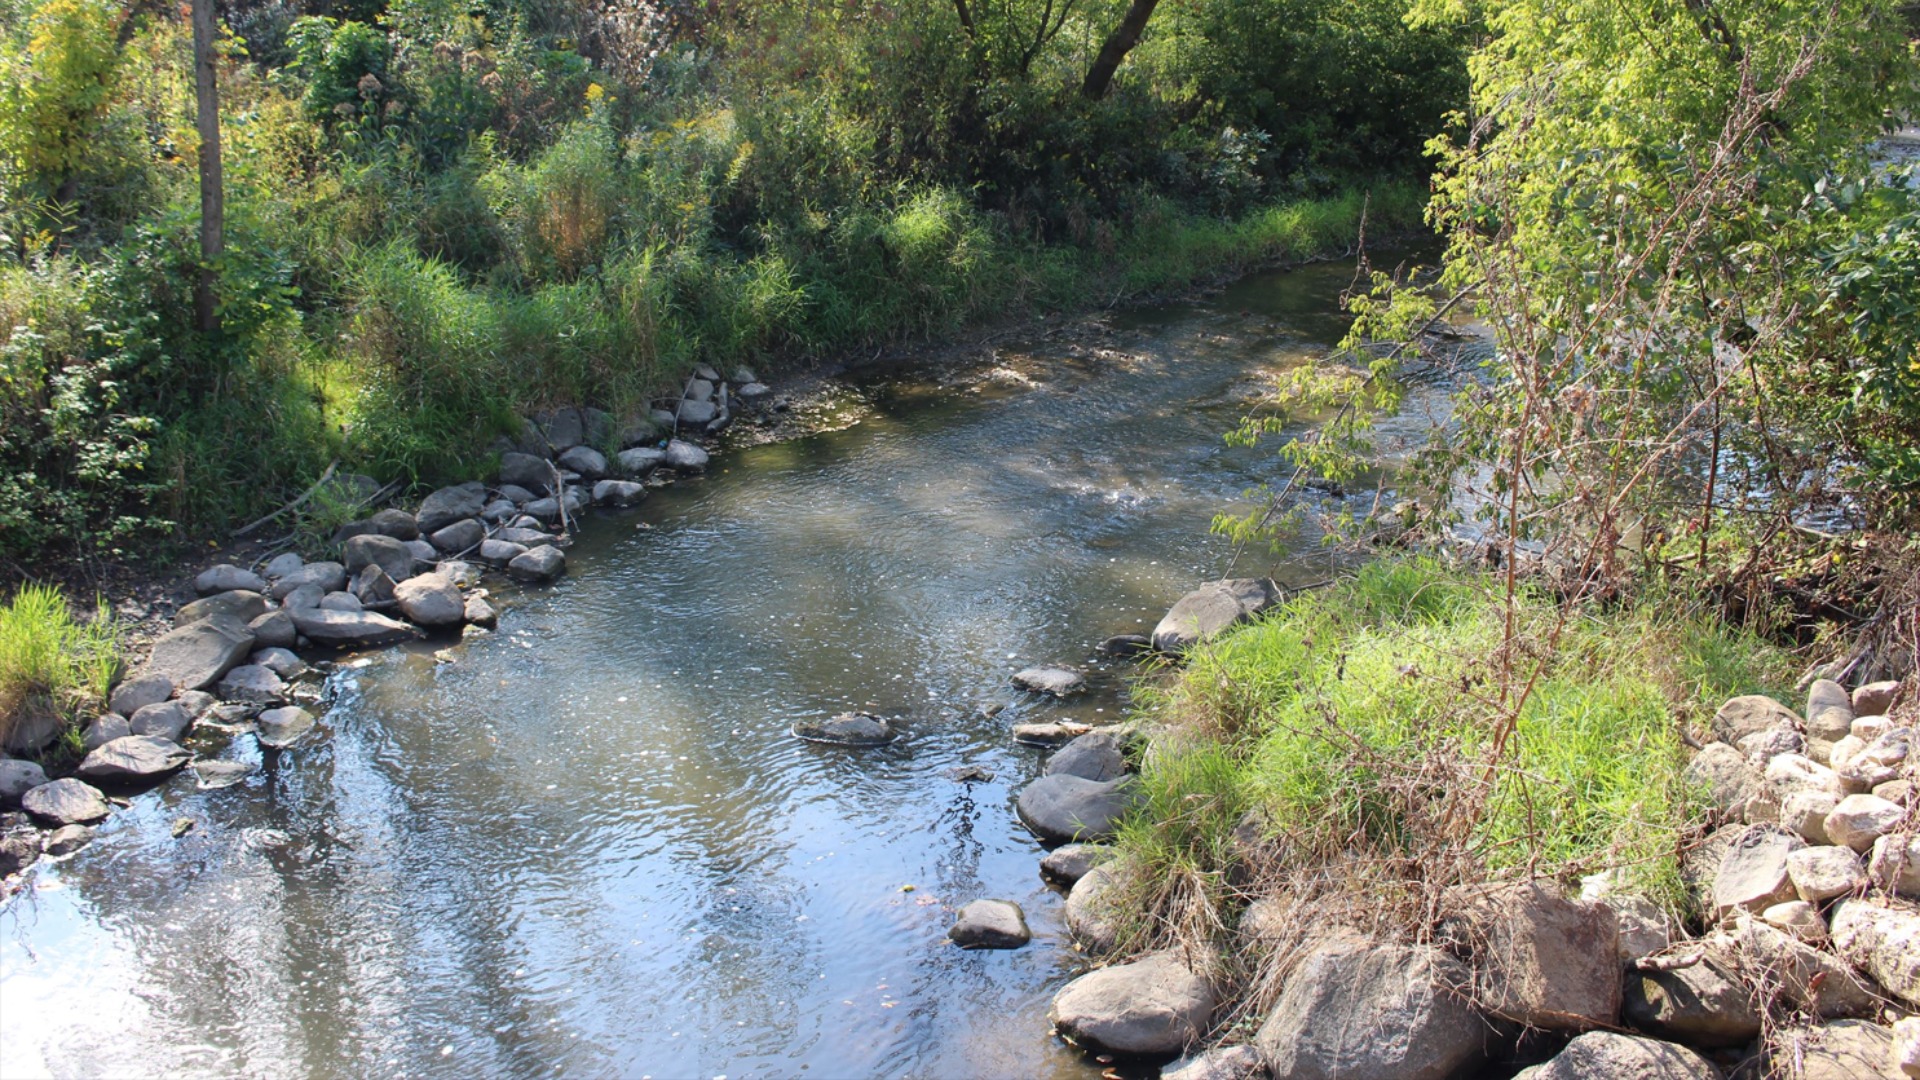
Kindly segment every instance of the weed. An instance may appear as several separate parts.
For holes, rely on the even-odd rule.
[[[119,670],[119,629],[111,612],[101,600],[91,620],[76,621],[62,589],[31,583],[22,587],[0,611],[0,743],[6,742],[17,724],[35,715],[71,719],[80,705],[103,703]]]

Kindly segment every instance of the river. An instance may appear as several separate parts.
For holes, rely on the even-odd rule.
[[[376,654],[336,678],[322,738],[277,755],[240,785],[202,792],[190,771],[117,812],[80,854],[36,870],[33,888],[0,911],[0,1076],[1098,1077],[1102,1068],[1048,1034],[1047,999],[1084,965],[1062,933],[1059,898],[1036,874],[1041,849],[1013,817],[1013,798],[1043,755],[1008,738],[1013,723],[1066,716],[1096,724],[1122,717],[1130,670],[1092,655],[1108,634],[1146,631],[1174,597],[1223,571],[1229,548],[1207,526],[1276,470],[1270,453],[1223,445],[1266,372],[1283,370],[1338,340],[1351,263],[1253,276],[1207,299],[1117,314],[1092,333],[1042,334],[941,372],[854,374],[830,395],[817,435],[719,452],[710,475],[659,491],[637,510],[592,514],[559,586],[531,593],[496,585],[504,613],[497,634]],[[1021,903],[1036,939],[1018,952],[961,952],[944,939],[955,907],[988,895]],[[851,751],[799,742],[790,724],[858,707],[905,716],[906,736],[883,750]],[[1009,675],[1035,661],[1086,666],[1095,689],[1060,706],[1011,690]],[[1276,570],[1283,583],[1326,576],[1312,536]],[[262,761],[246,736],[195,743],[202,754]],[[994,779],[962,783],[950,771],[982,765]]]

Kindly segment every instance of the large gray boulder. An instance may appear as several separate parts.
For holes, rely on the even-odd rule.
[[[157,779],[183,767],[193,757],[186,749],[167,739],[145,735],[130,735],[109,742],[87,754],[76,769],[76,774],[89,780],[119,782],[133,782]]]
[[[1010,901],[980,898],[963,906],[949,932],[950,939],[963,948],[978,949],[1009,949],[1022,947],[1030,941],[1031,935],[1019,905]]]
[[[14,759],[0,759],[0,807],[11,809],[20,807],[22,798],[27,791],[45,784],[48,780],[41,766],[36,762]]]
[[[439,574],[426,574],[410,578],[395,587],[395,600],[406,617],[420,626],[432,628],[460,625],[464,620],[465,601],[459,590],[451,580]]]
[[[1209,1027],[1216,1000],[1213,988],[1172,953],[1155,953],[1134,962],[1098,970],[1074,980],[1056,994],[1048,1015],[1065,1038],[1096,1052],[1136,1055],[1175,1054],[1199,1039]]]
[[[1206,584],[1182,597],[1159,622],[1152,635],[1154,647],[1164,652],[1179,653],[1232,627],[1251,618],[1280,601],[1283,592],[1269,579],[1227,579]]]
[[[1616,1025],[1621,1003],[1621,983],[1618,962],[1618,930],[1613,911],[1604,905],[1568,899],[1554,886],[1531,882],[1498,890],[1475,905],[1477,928],[1484,949],[1482,1006],[1494,1014],[1543,1030],[1578,1030]]]
[[[1076,738],[1051,756],[1044,769],[1045,775],[1069,775],[1092,781],[1103,782],[1114,780],[1126,773],[1126,763],[1120,739],[1109,731],[1094,731]]]
[[[112,807],[99,790],[77,778],[67,777],[38,786],[24,793],[21,800],[23,809],[36,818],[54,826],[91,823],[107,817]]]
[[[274,599],[285,601],[304,588],[309,586],[322,595],[344,589],[348,580],[345,566],[339,562],[321,561],[306,564],[274,582],[269,595]]]
[[[124,680],[113,688],[109,698],[109,707],[112,712],[125,716],[130,716],[144,706],[164,701],[172,696],[175,688],[171,680],[162,674],[148,670],[136,674]]]
[[[479,516],[484,507],[486,492],[484,485],[474,482],[436,490],[423,500],[416,514],[417,527],[422,534],[430,534],[456,521]]]
[[[713,402],[688,399],[680,402],[676,411],[676,417],[680,424],[692,428],[700,428],[713,421],[719,413],[717,407]]]
[[[175,629],[155,641],[143,672],[168,679],[178,690],[199,690],[211,685],[252,652],[254,639],[245,622],[228,615],[216,615]]]
[[[114,739],[132,734],[129,718],[110,712],[99,716],[89,723],[83,734],[82,743],[83,751],[90,751]]]
[[[269,611],[268,600],[258,592],[246,590],[235,590],[214,594],[186,604],[175,615],[175,626],[184,626],[217,615],[226,615],[245,624]]]
[[[1514,1080],[1720,1080],[1722,1074],[1714,1065],[1693,1051],[1672,1043],[1611,1032],[1590,1032],[1574,1039],[1548,1063],[1522,1071]]]
[[[407,543],[401,539],[377,534],[355,536],[345,542],[343,549],[346,573],[349,578],[356,578],[369,566],[378,567],[390,580],[399,581],[411,576],[414,557]]]
[[[502,455],[499,476],[500,484],[524,489],[536,496],[547,491],[553,481],[553,472],[548,462],[543,458],[518,452],[507,452]],[[530,501],[522,499],[515,502]]]
[[[235,590],[245,590],[257,593],[266,592],[267,584],[259,575],[231,564],[219,564],[204,571],[196,577],[194,584],[197,594],[203,597]]]
[[[522,582],[540,584],[549,583],[564,573],[566,563],[564,554],[557,548],[549,544],[542,544],[531,548],[510,560],[507,565],[509,575]]]
[[[413,626],[374,612],[362,611],[342,611],[323,608],[312,608],[291,612],[293,620],[300,633],[316,643],[335,648],[369,647],[388,644],[411,638],[416,634]]]
[[[1471,974],[1461,963],[1430,949],[1407,946],[1382,946],[1347,938],[1317,946],[1299,963],[1254,1041],[1273,1076],[1299,1080],[1450,1080],[1484,1057],[1488,1028],[1464,996],[1471,982]]]
[[[683,472],[701,472],[709,465],[710,457],[705,449],[677,438],[669,441],[664,451],[663,464],[667,467]]]
[[[1065,774],[1042,776],[1023,790],[1017,800],[1018,815],[1024,824],[1044,840],[1063,842],[1078,840],[1099,841],[1111,839],[1121,818],[1133,807],[1134,797],[1129,776],[1103,783]]]

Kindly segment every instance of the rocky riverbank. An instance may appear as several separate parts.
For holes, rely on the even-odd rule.
[[[67,735],[51,718],[13,730],[0,765],[0,876],[10,884],[40,857],[70,855],[92,838],[94,828],[129,796],[190,768],[203,789],[236,785],[254,767],[217,757],[233,738],[254,738],[263,755],[287,752],[323,736],[330,699],[326,678],[358,651],[488,632],[498,620],[498,598],[488,586],[505,578],[526,589],[550,585],[566,572],[565,550],[593,508],[618,511],[640,505],[652,488],[706,471],[711,457],[703,442],[744,416],[775,416],[786,407],[748,370],[727,378],[703,367],[692,375],[678,398],[660,401],[651,416],[617,431],[612,417],[597,408],[566,408],[524,420],[519,436],[497,442],[498,475],[433,491],[412,507],[384,506],[340,527],[321,550],[263,552],[246,564],[223,562],[201,569],[191,581],[193,595],[137,657],[130,657],[102,712],[79,733],[79,758],[66,776],[50,776],[41,761],[61,759],[54,751]],[[348,477],[332,479],[336,497],[368,499],[383,488],[370,478]]]

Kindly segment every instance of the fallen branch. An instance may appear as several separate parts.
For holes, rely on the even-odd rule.
[[[319,479],[309,488],[293,501],[265,516],[234,531],[231,536],[236,539],[244,537],[273,520],[301,506],[319,490],[333,475],[338,464],[337,459],[329,464]]]

